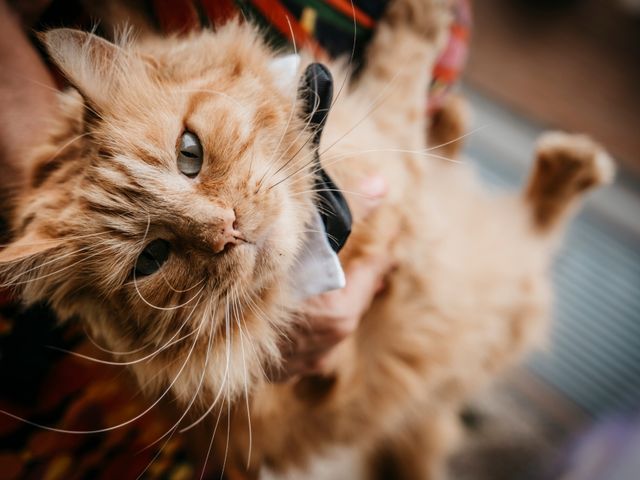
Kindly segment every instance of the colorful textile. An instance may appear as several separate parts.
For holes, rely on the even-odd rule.
[[[199,28],[204,24],[220,25],[240,11],[245,17],[250,16],[268,28],[278,44],[288,43],[306,47],[315,53],[317,59],[353,54],[355,64],[360,65],[363,50],[372,34],[376,23],[383,14],[388,0],[335,0],[211,0],[198,2],[189,0],[154,0],[155,11],[159,26],[166,32],[184,32]],[[456,0],[453,8],[454,20],[450,30],[449,42],[434,69],[428,104],[428,112],[432,113],[442,105],[446,95],[458,80],[466,62],[471,25],[471,8],[469,0]]]
[[[0,295],[0,419],[0,480],[81,479],[127,480],[136,478],[147,469],[143,478],[186,479],[195,477],[194,466],[188,462],[180,435],[172,436],[164,446],[165,439],[154,444],[172,426],[160,417],[157,407],[137,420],[119,428],[92,434],[75,434],[54,432],[11,417],[7,413],[47,427],[77,431],[100,430],[114,426],[136,417],[147,409],[151,402],[139,394],[120,367],[98,364],[55,349],[59,348],[93,356],[100,353],[87,340],[85,333],[72,324],[58,328],[50,311],[42,306],[21,310],[5,293]]]

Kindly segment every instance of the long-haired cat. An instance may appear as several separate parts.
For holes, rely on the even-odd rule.
[[[60,94],[60,113],[47,144],[34,149],[29,179],[16,199],[11,242],[0,254],[4,280],[28,303],[47,301],[62,321],[77,317],[127,364],[153,400],[177,397],[181,427],[200,419],[215,433],[210,464],[245,476],[274,475],[313,478],[312,463],[349,447],[350,474],[339,465],[328,477],[430,478],[436,475],[453,433],[452,420],[466,396],[520,356],[543,332],[551,297],[546,273],[565,218],[582,193],[610,179],[614,168],[604,151],[585,137],[551,133],[540,140],[535,166],[522,195],[496,197],[483,192],[466,166],[452,163],[427,148],[425,106],[431,68],[447,32],[450,8],[440,0],[392,0],[369,46],[363,70],[337,90],[319,150],[323,166],[346,192],[371,173],[385,175],[391,188],[382,208],[356,225],[340,257],[344,266],[370,252],[383,252],[398,265],[354,334],[339,345],[328,358],[326,375],[282,384],[268,384],[263,370],[278,364],[280,343],[296,320],[299,304],[291,275],[316,209],[313,133],[297,99],[299,73],[289,78],[255,27],[233,21],[215,31],[115,45],[88,33],[66,29],[49,31],[42,36],[50,56],[75,88]],[[338,86],[350,75],[343,63],[329,64]]]

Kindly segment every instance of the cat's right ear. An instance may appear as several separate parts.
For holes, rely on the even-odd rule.
[[[39,38],[45,46],[52,60],[70,82],[88,102],[97,106],[109,101],[116,86],[116,78],[113,71],[126,71],[123,64],[127,56],[123,49],[112,43],[93,34],[69,28],[61,28],[47,31],[39,34]]]
[[[289,54],[276,58],[270,62],[269,69],[274,76],[277,87],[286,95],[296,95],[296,86],[301,60],[299,54]]]

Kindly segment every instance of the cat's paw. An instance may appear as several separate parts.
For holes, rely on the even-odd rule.
[[[578,193],[600,185],[611,183],[615,174],[615,165],[612,159],[603,147],[586,135],[557,132],[549,132],[542,135],[537,142],[536,160],[541,178],[551,189],[554,185]]]
[[[525,195],[532,208],[534,224],[542,230],[548,230],[560,220],[571,205],[587,191],[612,181],[615,173],[615,165],[608,153],[597,143],[585,135],[578,135],[559,132],[552,132],[542,135],[538,141],[536,152],[536,162]]]
[[[390,0],[385,17],[386,22],[395,28],[409,28],[418,34],[430,41],[441,44],[445,41],[453,17],[451,0]]]

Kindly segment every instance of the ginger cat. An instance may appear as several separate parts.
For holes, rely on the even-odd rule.
[[[437,478],[455,435],[455,419],[461,403],[474,391],[515,361],[544,334],[551,298],[548,270],[562,227],[583,193],[611,179],[614,165],[602,149],[586,137],[552,133],[540,139],[532,174],[522,194],[490,196],[476,181],[470,169],[439,156],[451,150],[427,148],[426,94],[432,65],[442,48],[450,21],[448,2],[436,0],[392,0],[370,43],[363,70],[352,80],[344,61],[328,64],[338,87],[319,148],[321,163],[340,187],[349,192],[364,177],[374,173],[386,176],[391,189],[383,207],[356,225],[340,257],[344,266],[367,252],[386,252],[398,265],[355,333],[332,352],[325,376],[272,385],[264,378],[264,368],[278,364],[278,343],[295,322],[299,306],[291,275],[315,210],[313,133],[297,99],[299,71],[289,79],[252,25],[233,21],[216,31],[114,44],[88,33],[68,29],[52,30],[41,36],[51,57],[75,88],[60,94],[60,113],[47,144],[34,149],[29,180],[15,200],[11,242],[0,254],[3,279],[28,303],[46,301],[63,321],[76,317],[113,349],[115,358],[126,363],[153,400],[177,398],[177,423],[181,428],[199,419],[207,437],[198,446],[206,453],[212,430],[216,430],[208,466],[231,477],[322,478],[316,466],[347,451],[349,459],[325,464],[326,478]]]

